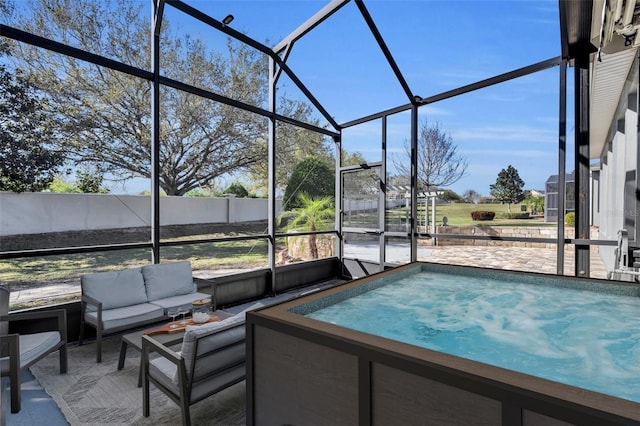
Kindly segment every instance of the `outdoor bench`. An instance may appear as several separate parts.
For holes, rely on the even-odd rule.
[[[96,329],[97,352],[97,363],[102,361],[101,343],[103,334],[121,331],[160,321],[166,318],[168,309],[190,304],[196,299],[215,297],[214,283],[210,281],[211,287],[211,294],[199,293],[194,282],[190,261],[154,264],[131,269],[88,274],[81,276],[81,317],[79,341],[82,345],[85,323]]]

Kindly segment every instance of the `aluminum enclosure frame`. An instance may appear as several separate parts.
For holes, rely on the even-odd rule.
[[[411,246],[411,260],[416,261],[418,233],[416,227],[417,205],[417,117],[419,107],[560,65],[559,170],[560,181],[564,176],[564,161],[566,141],[566,67],[576,59],[582,70],[593,50],[586,28],[590,28],[592,0],[559,0],[562,55],[551,59],[449,91],[425,97],[418,96],[409,86],[366,7],[364,0],[353,0],[407,97],[408,103],[388,110],[344,123],[337,123],[285,62],[295,42],[308,33],[346,5],[351,0],[333,0],[311,18],[272,48],[266,46],[179,0],[152,0],[151,46],[152,70],[141,69],[8,26],[0,23],[0,35],[118,71],[149,81],[153,88],[151,111],[153,124],[152,145],[152,205],[151,243],[143,243],[65,248],[53,250],[30,250],[15,252],[0,252],[0,259],[44,256],[52,254],[63,254],[151,247],[154,262],[160,262],[160,246],[169,244],[160,242],[159,191],[158,169],[159,165],[159,87],[163,85],[255,113],[269,119],[269,226],[267,235],[257,235],[249,238],[267,238],[269,242],[269,268],[275,273],[275,244],[277,236],[275,224],[275,123],[279,121],[332,137],[337,148],[336,173],[340,173],[340,157],[343,129],[395,113],[411,109],[411,224],[409,238]],[[269,106],[267,110],[165,77],[161,73],[159,62],[160,47],[159,30],[166,5],[173,7],[221,32],[269,56]],[[276,113],[276,85],[281,72],[285,72],[294,83],[335,130],[330,130],[293,119]],[[565,243],[576,244],[576,275],[589,276],[588,248],[593,243],[584,231],[588,228],[588,189],[584,198],[580,197],[575,239],[565,241],[563,232],[554,240],[558,248],[558,274],[562,274],[563,248]],[[575,136],[581,155],[588,151],[588,68],[586,73],[576,73],[576,127],[582,130]],[[576,158],[576,165],[582,183],[589,168]],[[335,233],[341,241],[341,220],[336,225]],[[189,240],[170,244],[191,244]],[[599,241],[600,245],[612,243]],[[339,247],[338,252],[342,260],[342,253]],[[206,240],[214,242],[220,239]]]

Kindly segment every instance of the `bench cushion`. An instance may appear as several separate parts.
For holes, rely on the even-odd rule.
[[[183,295],[169,297],[162,299],[155,300],[149,303],[162,307],[166,313],[169,308],[182,306],[185,305],[191,305],[194,300],[206,298],[210,298],[212,295],[196,292]]]
[[[147,302],[147,294],[145,288],[145,284],[141,268],[134,268],[125,270],[94,273],[81,276],[81,284],[82,294],[86,295],[102,302],[103,310],[138,304]],[[94,306],[88,305],[87,310],[96,310]]]
[[[170,297],[188,294],[196,292],[197,287],[193,280],[191,266],[190,262],[185,261],[183,262],[175,262],[160,264],[147,265],[142,268],[142,273],[146,287],[146,293],[149,301],[153,301]]]
[[[107,331],[113,329],[122,327],[133,326],[138,323],[151,321],[155,319],[160,319],[164,318],[164,311],[162,307],[148,303],[134,305],[111,309],[107,310],[103,310],[102,314],[103,330]],[[87,312],[85,315],[85,321],[95,326],[97,325],[97,312]]]

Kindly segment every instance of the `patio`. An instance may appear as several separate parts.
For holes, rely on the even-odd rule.
[[[427,248],[419,260],[448,264],[455,256],[457,264],[469,266],[483,265],[490,268],[519,271],[539,272],[553,274],[555,269],[555,250],[535,248],[467,247],[448,246]],[[139,403],[137,407],[128,400],[126,407],[102,407],[98,404],[87,412],[87,418],[79,419],[70,415],[77,421],[70,424],[84,424],[105,423],[105,418],[112,419],[113,424],[133,424],[122,417],[124,412],[128,416],[140,416],[142,408],[141,389],[136,387],[139,354],[129,351],[125,368],[121,373],[116,370],[118,360],[119,336],[111,336],[104,348],[104,360],[99,371],[114,375],[113,384],[127,389],[125,400],[133,398]],[[7,426],[26,426],[46,422],[52,426],[68,424],[52,398],[43,391],[41,386],[31,373],[24,373],[23,378],[23,410],[16,415],[8,414]],[[245,395],[244,381],[194,406],[193,424],[215,424],[228,426],[244,424]],[[82,347],[75,345],[70,346],[70,364],[81,370],[95,368],[95,354],[92,341]],[[179,421],[180,409],[161,393],[155,397],[164,401],[162,408],[167,415],[160,421],[157,413],[152,407],[150,419],[136,420],[135,424],[174,424]],[[51,359],[35,367],[50,374],[49,386],[55,385],[57,373],[56,368],[57,358],[54,354]],[[606,270],[600,262],[591,268],[595,278],[605,278]],[[326,286],[310,288],[300,293],[306,293]],[[229,310],[232,313],[241,310],[242,305]],[[571,271],[572,263],[566,265],[567,272]],[[90,413],[95,413],[96,418],[88,417]],[[291,296],[290,294],[279,298],[284,299]],[[65,288],[57,288],[62,292]],[[82,381],[81,377],[76,380]]]
[[[218,277],[226,286],[224,309],[233,312],[259,298],[283,299],[410,262],[421,261],[607,280],[614,268],[640,268],[630,258],[640,239],[639,215],[640,157],[637,147],[637,125],[640,112],[636,26],[631,36],[609,22],[623,10],[622,0],[558,0],[558,50],[491,75],[470,73],[451,88],[427,84],[439,79],[414,80],[419,72],[403,72],[382,33],[398,35],[398,21],[385,22],[384,6],[371,2],[379,18],[374,19],[365,0],[332,0],[271,48],[231,26],[232,14],[220,21],[179,0],[152,0],[148,65],[137,66],[0,22],[0,36],[20,45],[65,57],[136,82],[149,91],[148,136],[148,195],[138,200],[145,207],[144,213],[127,206],[129,225],[102,230],[90,219],[102,212],[100,194],[91,194],[92,204],[80,229],[59,227],[65,218],[55,219],[44,234],[53,245],[0,251],[2,262],[66,256],[89,260],[66,283],[13,292],[12,301],[78,294],[79,276],[97,269],[128,265],[129,261],[158,263],[178,260],[187,253],[197,259],[215,258],[218,247],[246,241],[261,242],[261,258],[267,266],[259,271],[201,268],[196,274],[204,278]],[[483,111],[504,107],[521,112],[519,124],[486,136],[485,156],[475,171],[495,162],[492,155],[518,144],[492,145],[507,133],[517,133],[523,162],[544,170],[551,163],[558,187],[567,189],[565,177],[573,166],[575,181],[570,191],[557,191],[554,209],[575,214],[572,237],[566,237],[564,220],[557,221],[554,238],[509,237],[447,234],[418,228],[418,199],[434,187],[419,188],[420,119],[445,116],[460,117],[458,133],[461,139],[480,132],[478,128],[465,129],[465,120]],[[234,111],[241,126],[248,115],[265,128],[248,145],[264,147],[264,157],[258,162],[266,194],[266,230],[237,235],[241,220],[225,236],[198,238],[197,227],[212,224],[229,227],[230,212],[217,209],[215,214],[227,213],[223,221],[194,209],[193,223],[179,225],[194,232],[169,239],[161,231],[177,224],[161,204],[175,203],[173,211],[181,212],[180,197],[164,197],[161,179],[163,157],[169,150],[160,93],[173,93]],[[105,348],[105,361],[96,369],[92,342],[81,347],[70,343],[70,371],[64,378],[56,375],[54,355],[44,360],[23,376],[23,411],[10,415],[6,400],[0,404],[8,425],[54,424],[176,424],[179,420],[180,408],[162,395],[155,395],[150,418],[142,418],[142,391],[135,387],[138,357],[130,352],[125,370],[117,371],[118,336],[112,336]],[[380,81],[353,102],[359,106],[380,108],[372,113],[361,107],[353,118],[337,99],[327,99],[344,117],[338,120],[287,63],[294,44],[303,48],[306,35],[320,32],[324,25],[343,12],[357,17],[395,88],[392,105],[372,104],[369,96],[381,91]],[[236,93],[174,79],[172,65],[161,62],[163,18],[179,16],[259,53],[268,65],[264,103],[234,97]],[[283,225],[275,201],[286,191],[276,169],[294,160],[278,158],[288,126],[304,134],[299,139],[321,139],[328,144],[336,184],[332,187],[333,217],[325,229],[308,222],[305,229],[290,229]],[[193,406],[194,424],[246,424],[245,381]],[[335,251],[324,258],[280,265],[277,257],[291,236],[335,236]],[[316,115],[312,123],[283,112],[276,93],[285,92],[280,85],[293,87]],[[446,237],[484,242],[503,241],[513,246],[428,246],[420,243]],[[539,111],[528,111],[530,101],[544,91],[552,92],[553,102],[540,108],[551,115],[529,122]],[[80,312],[78,300],[55,305],[66,309],[73,342]],[[410,182],[391,212],[389,204],[393,179]],[[55,245],[56,233],[86,235],[80,244]],[[630,232],[627,253],[613,255],[620,229]],[[351,191],[372,205],[351,210],[344,204]],[[501,86],[522,96],[514,105],[493,90]],[[393,155],[404,151],[399,162],[407,168],[407,177],[394,168]],[[625,19],[634,18],[636,1],[625,2]],[[398,228],[389,227],[387,219],[392,213],[405,220]],[[554,245],[551,249],[516,247],[517,243]],[[553,131],[534,132],[551,118]],[[100,264],[105,252],[123,254]],[[533,151],[533,145],[547,143],[546,151]],[[506,413],[502,425],[518,413]],[[493,124],[500,122],[505,112],[499,112]],[[474,152],[478,145],[468,144],[467,152]],[[360,238],[373,244],[354,244]],[[40,279],[39,271],[34,269],[33,280]],[[368,220],[358,222],[359,212]],[[38,245],[37,234],[29,239]],[[537,89],[516,92],[522,87]]]
[[[68,374],[60,375],[56,369],[57,356],[51,356],[40,362],[29,371],[24,371],[21,378],[23,386],[22,409],[18,414],[12,414],[6,409],[6,425],[11,426],[28,426],[36,424],[61,425],[117,424],[128,425],[178,424],[181,420],[180,408],[160,392],[152,389],[151,417],[147,418],[142,417],[142,388],[137,387],[140,352],[128,349],[124,369],[117,370],[120,351],[120,334],[113,334],[103,341],[103,363],[95,363],[95,341],[89,341],[80,347],[76,343],[69,345],[69,364],[71,368]],[[192,423],[199,425],[223,425],[228,426],[245,424],[245,382],[243,381],[197,404],[192,407]],[[343,280],[333,280],[261,300],[266,304],[272,304],[337,285]],[[228,314],[233,315],[253,305],[254,301],[222,310]],[[5,397],[9,397],[7,387]]]

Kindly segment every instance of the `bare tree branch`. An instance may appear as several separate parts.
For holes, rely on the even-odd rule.
[[[457,148],[449,134],[441,128],[439,122],[431,127],[425,119],[421,124],[418,133],[418,185],[420,190],[431,190],[446,187],[456,182],[466,175],[466,171],[468,164],[463,156],[457,152]],[[397,174],[409,177],[411,173],[410,154],[410,142],[405,140],[403,157],[392,155],[392,162],[396,169]]]

